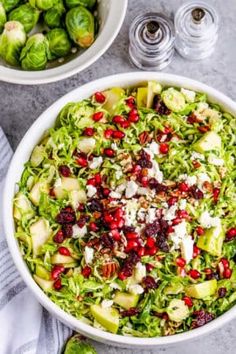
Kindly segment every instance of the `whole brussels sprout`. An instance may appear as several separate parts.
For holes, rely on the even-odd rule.
[[[95,6],[96,2],[96,0],[65,0],[66,5],[68,8],[72,8],[77,6],[80,5],[81,5],[87,8],[91,9]]]
[[[93,43],[94,39],[94,17],[86,8],[82,6],[77,6],[79,7],[75,7],[68,11],[66,15],[66,27],[70,37],[74,42],[83,48],[87,48],[88,47]]]
[[[17,6],[20,1],[21,0],[2,0],[2,2],[6,12],[9,12],[10,11]]]
[[[4,7],[2,3],[0,1],[0,32],[1,34],[4,28],[4,26],[7,21],[6,13]]]
[[[38,21],[40,13],[40,11],[39,10],[34,8],[29,4],[23,4],[10,12],[9,16],[9,20],[13,20],[18,21],[22,23],[26,32],[27,33],[31,31],[34,27]]]
[[[66,31],[63,29],[59,28],[55,28],[48,32],[46,36],[48,40],[49,45],[50,59],[53,59],[65,56],[70,52],[71,47],[71,43],[68,36]]]
[[[69,339],[63,352],[63,354],[97,354],[97,352],[90,343],[80,339],[81,336],[77,334],[78,335],[75,335]]]
[[[9,21],[5,23],[5,24],[3,33],[0,36],[0,56],[8,63],[12,65],[18,65],[19,63],[19,59],[22,47],[23,47],[26,41],[26,34],[23,26],[20,22],[16,21]]]
[[[22,50],[20,57],[21,63],[22,68],[25,70],[41,70],[45,69],[47,62],[49,54],[48,42],[46,38],[43,34],[39,33],[37,33],[28,38],[28,39],[25,46]]]
[[[47,10],[53,7],[57,2],[56,0],[29,0],[30,5],[35,8],[37,8],[41,10]]]
[[[61,19],[64,12],[66,11],[62,0],[60,0],[57,4],[47,11],[45,12],[44,16],[44,20],[48,27],[51,28],[57,28],[61,26]]]

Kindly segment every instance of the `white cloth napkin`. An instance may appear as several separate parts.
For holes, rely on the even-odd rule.
[[[71,330],[50,315],[37,301],[32,294],[26,287],[13,263],[4,235],[1,219],[0,220],[0,354],[59,354],[65,341],[71,334]],[[2,191],[4,180],[10,160],[12,155],[12,151],[8,142],[1,128],[0,129],[0,191]],[[1,197],[0,199],[0,211],[2,208]]]

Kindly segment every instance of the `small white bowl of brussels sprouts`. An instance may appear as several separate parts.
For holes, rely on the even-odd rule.
[[[60,80],[73,75],[85,69],[98,59],[109,47],[117,35],[123,22],[125,16],[128,0],[29,0],[25,1],[19,0],[0,0],[0,80],[12,83],[23,84],[43,84]]]

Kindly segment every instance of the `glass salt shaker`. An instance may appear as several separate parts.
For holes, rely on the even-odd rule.
[[[136,17],[131,25],[129,33],[130,44],[129,47],[129,53],[131,61],[138,68],[145,70],[160,70],[166,67],[171,62],[174,52],[174,43],[175,37],[174,24],[167,17],[157,13],[145,13],[147,14],[140,15]]]
[[[178,10],[174,18],[175,25],[176,37],[175,46],[180,55],[191,60],[197,60],[205,58],[209,56],[213,53],[218,38],[219,18],[217,13],[214,8],[205,2],[192,2],[183,4]]]

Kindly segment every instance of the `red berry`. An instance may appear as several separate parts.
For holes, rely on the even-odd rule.
[[[135,239],[139,238],[139,234],[135,232],[127,232],[125,235],[128,240]]]
[[[117,115],[113,117],[112,122],[116,124],[121,124],[125,122],[126,120],[123,116],[119,115]]]
[[[156,246],[152,246],[154,247],[145,250],[145,254],[152,256],[153,256],[157,253],[158,249]]]
[[[147,237],[146,243],[146,247],[150,248],[154,247],[154,246],[156,242],[156,240],[152,237]]]
[[[196,231],[199,236],[203,235],[204,234],[204,230],[201,226],[197,226],[199,227],[196,227]]]
[[[69,177],[71,175],[71,171],[69,167],[65,165],[61,165],[60,167],[59,165],[59,170],[60,174],[64,177]]]
[[[226,234],[228,239],[234,239],[232,238],[236,237],[236,228],[234,227],[230,228],[227,232],[227,234]]]
[[[87,180],[87,185],[97,186],[96,185],[96,181],[94,177],[90,178]]]
[[[81,166],[82,167],[87,167],[88,163],[86,159],[83,157],[78,157],[76,160],[77,164]]]
[[[134,97],[128,97],[130,98],[126,99],[126,105],[131,108],[133,108],[135,104],[135,100]]]
[[[113,133],[113,129],[108,128],[108,130],[107,128],[104,132],[104,135],[106,139],[110,139],[112,137]]]
[[[172,197],[168,200],[167,204],[168,202],[168,206],[172,206],[177,203],[178,199],[177,197]]]
[[[148,263],[147,262],[146,267],[147,272],[151,272],[154,268],[154,266],[152,264]]]
[[[190,277],[194,279],[198,279],[201,275],[198,270],[194,269],[190,270],[189,273]]]
[[[59,275],[65,271],[65,269],[63,265],[55,265],[51,271],[51,278],[54,280],[58,279]]]
[[[124,281],[127,277],[124,272],[119,272],[118,274],[118,278],[123,281],[123,279]]]
[[[183,302],[184,301],[186,306],[191,307],[193,306],[193,303],[191,298],[187,296],[184,296],[183,298]]]
[[[59,230],[54,236],[53,238],[54,242],[58,243],[62,243],[64,240],[64,235],[62,230]]]
[[[62,255],[66,256],[70,256],[71,253],[70,252],[68,248],[64,247],[59,247],[58,252]]]
[[[181,192],[187,192],[189,190],[189,186],[186,184],[188,183],[182,182],[180,184],[179,182],[179,187],[178,187]]]
[[[101,104],[105,102],[106,98],[104,94],[101,92],[96,92],[94,95],[96,102],[101,103]]]
[[[129,122],[135,123],[139,121],[139,115],[137,109],[134,108],[129,112],[128,117]]]
[[[220,189],[218,188],[214,188],[213,191],[213,199],[216,204],[217,202],[219,197],[220,191]]]
[[[89,230],[95,232],[99,230],[99,228],[95,222],[90,222],[89,226]]]
[[[176,265],[179,267],[184,268],[186,264],[186,262],[184,258],[180,257],[178,258],[176,258]]]
[[[225,258],[221,258],[220,261],[222,264],[224,268],[225,269],[229,268],[229,261]]]
[[[233,271],[229,268],[228,268],[224,270],[223,275],[224,278],[227,279],[231,278],[232,272]]]
[[[87,136],[93,136],[94,134],[94,128],[88,127],[84,129],[83,134]]]
[[[118,230],[116,229],[112,230],[111,229],[111,234],[114,240],[116,241],[120,241],[121,240],[121,236]]]
[[[121,131],[117,130],[115,131],[113,131],[112,137],[115,139],[121,139],[125,137],[125,133]]]
[[[89,266],[85,266],[82,270],[81,274],[82,272],[82,274],[85,278],[89,278],[90,275],[92,271],[90,267]]]
[[[92,117],[92,119],[96,122],[100,121],[103,117],[104,115],[104,113],[102,112],[95,112]]]
[[[194,245],[193,250],[193,258],[196,258],[199,254],[200,256],[201,250],[195,245]]]
[[[104,150],[104,154],[109,157],[114,157],[115,155],[115,151],[113,149],[109,148],[105,148]]]
[[[57,279],[54,283],[53,285],[55,290],[59,291],[62,287],[61,279]]]
[[[161,143],[159,147],[161,154],[167,154],[169,150],[169,145],[166,143]]]

